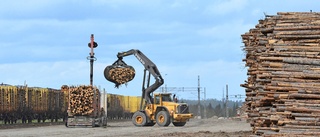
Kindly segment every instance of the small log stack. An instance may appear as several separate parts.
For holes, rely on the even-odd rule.
[[[80,86],[72,86],[70,87],[66,86],[62,86],[62,90],[66,91],[67,89],[68,93],[68,103],[69,101],[68,108],[68,115],[71,116],[90,116],[94,115],[95,110],[99,112],[100,94],[99,90],[95,87],[89,85],[89,86],[82,85]]]
[[[320,13],[316,12],[278,12],[277,15],[266,15],[265,20],[259,20],[259,24],[241,36],[244,44],[243,49],[247,55],[243,60],[248,68],[248,79],[241,86],[245,88],[246,94],[246,103],[248,116],[253,128],[253,132],[257,135],[270,136],[289,136],[293,135],[304,136],[320,136]]]

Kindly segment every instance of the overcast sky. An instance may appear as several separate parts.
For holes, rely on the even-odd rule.
[[[25,81],[30,86],[57,88],[58,90],[63,85],[72,85],[89,84],[89,62],[86,58],[89,54],[90,50],[87,45],[90,40],[90,34],[95,34],[95,41],[100,45],[94,50],[97,60],[94,64],[94,84],[106,89],[110,93],[140,96],[143,73],[143,67],[134,56],[125,57],[124,61],[135,68],[137,74],[134,80],[119,89],[114,88],[114,84],[106,81],[103,75],[104,68],[115,61],[118,52],[134,49],[139,49],[155,63],[165,80],[164,86],[171,87],[198,87],[198,76],[200,76],[200,86],[206,88],[206,98],[212,98],[221,99],[227,83],[229,95],[245,94],[245,89],[239,86],[247,79],[247,71],[242,60],[245,56],[242,50],[243,45],[241,35],[247,32],[257,24],[259,19],[264,19],[265,15],[274,15],[278,12],[285,12],[289,11],[300,12],[319,11],[319,1],[315,0],[199,0],[12,0],[0,1],[0,83],[15,85],[23,85]],[[175,91],[179,98],[192,99],[197,99],[196,91],[188,92],[180,92]]]

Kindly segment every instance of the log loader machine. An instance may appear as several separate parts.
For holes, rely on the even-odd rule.
[[[132,119],[133,124],[140,127],[145,126],[153,126],[157,123],[158,125],[163,127],[168,126],[171,122],[175,126],[184,126],[189,119],[193,117],[193,113],[189,113],[189,109],[187,103],[178,103],[173,100],[170,93],[157,93],[153,94],[153,92],[161,86],[165,82],[161,75],[156,65],[140,51],[135,49],[133,49],[126,52],[120,52],[117,54],[118,60],[111,66],[117,67],[121,66],[126,68],[126,63],[122,59],[127,56],[134,55],[140,62],[144,67],[144,74],[142,86],[142,96],[140,104],[140,109],[133,114]],[[104,74],[105,78],[110,81],[109,75],[109,72],[112,67],[108,66],[105,69]],[[151,74],[155,78],[155,82],[150,86],[150,80]],[[147,76],[147,71],[149,72]]]

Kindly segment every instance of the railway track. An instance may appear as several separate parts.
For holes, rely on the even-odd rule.
[[[7,124],[0,124],[0,130],[7,129],[22,128],[26,128],[41,127],[46,126],[59,125],[63,125],[66,123],[61,121],[62,122],[46,122],[42,123],[44,122],[38,123],[23,123]],[[131,121],[131,119],[110,119],[106,122],[124,122]]]
[[[40,127],[45,126],[58,125],[62,125],[65,123],[63,122],[46,122],[42,123],[25,123],[21,124],[23,123],[9,124],[0,124],[0,130],[6,129],[21,128],[27,128]]]

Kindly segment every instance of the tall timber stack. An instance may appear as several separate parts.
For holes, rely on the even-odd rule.
[[[76,86],[71,86],[63,85],[60,90],[68,95],[64,97],[67,98],[68,106],[67,112],[68,114],[68,118],[66,122],[66,126],[69,127],[78,127],[80,126],[85,127],[106,126],[105,112],[103,108],[102,110],[100,104],[101,93],[100,93],[98,88],[94,86],[90,85],[88,86],[84,85]]]
[[[320,136],[320,12],[278,12],[277,15],[266,15],[265,19],[259,21],[255,28],[251,29],[246,33],[242,35],[244,45],[243,49],[247,55],[243,60],[248,68],[248,79],[241,86],[246,88],[246,98],[247,112],[254,132],[257,136],[261,135],[266,136]]]

